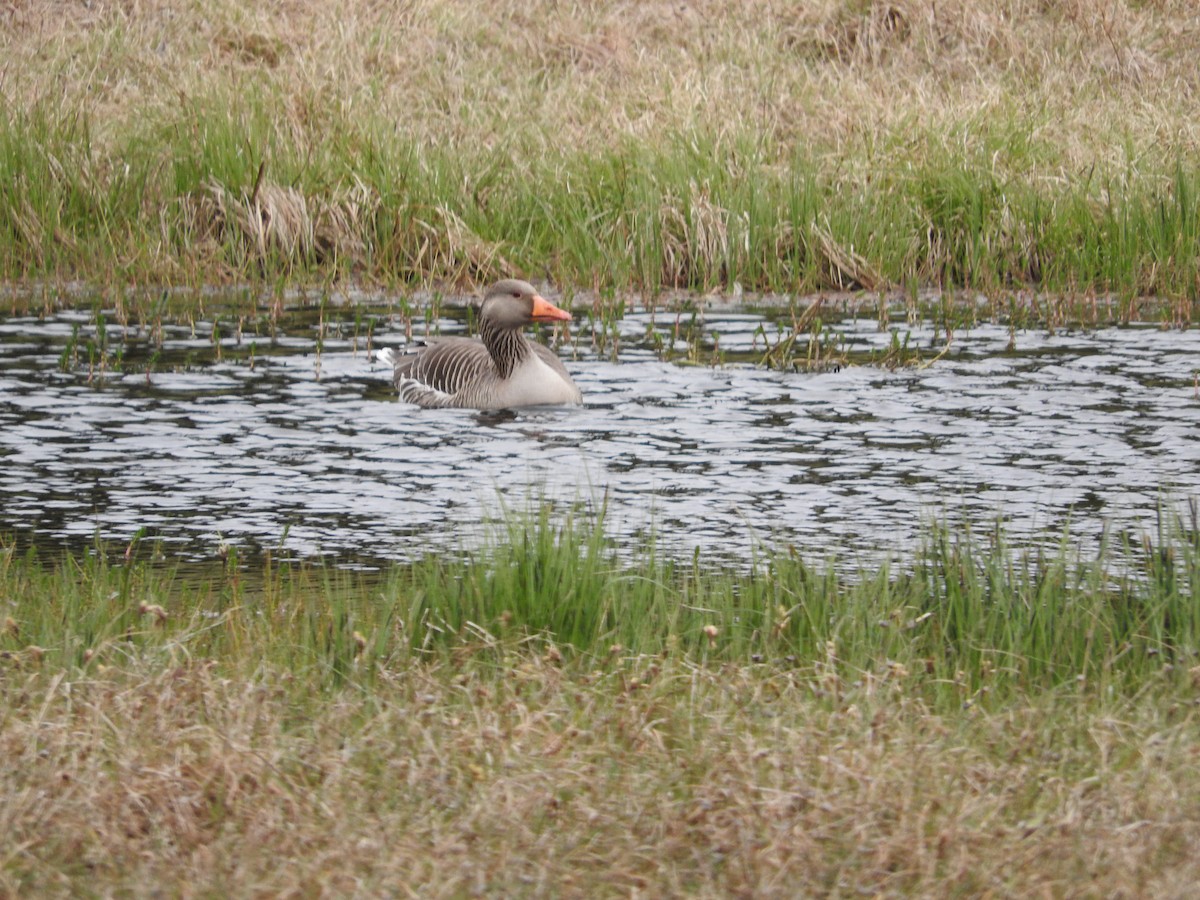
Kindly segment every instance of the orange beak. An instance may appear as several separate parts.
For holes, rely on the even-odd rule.
[[[532,320],[537,321],[570,321],[572,317],[570,313],[554,305],[536,293],[533,297]]]

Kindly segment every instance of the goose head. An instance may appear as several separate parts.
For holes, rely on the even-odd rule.
[[[569,312],[559,308],[542,297],[532,285],[524,281],[513,279],[498,281],[488,289],[480,309],[481,317],[500,329],[519,329],[535,322],[569,321],[572,317]]]

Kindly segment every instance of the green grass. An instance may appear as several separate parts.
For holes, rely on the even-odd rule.
[[[0,123],[0,276],[10,280],[114,280],[123,285],[203,285],[228,282],[325,284],[348,279],[387,285],[491,279],[509,271],[548,278],[562,285],[643,291],[729,289],[736,283],[754,291],[884,290],[907,286],[973,289],[995,297],[1029,285],[1048,292],[1195,299],[1197,283],[1196,168],[1181,159],[1162,172],[1084,174],[1039,180],[1040,158],[1053,152],[1014,127],[989,122],[965,150],[949,139],[924,138],[905,168],[880,170],[868,183],[857,183],[819,159],[759,140],[688,133],[665,135],[653,147],[629,142],[596,154],[557,149],[533,159],[510,155],[508,148],[477,152],[418,146],[386,133],[372,120],[336,119],[315,142],[301,145],[270,116],[268,100],[240,97],[184,105],[171,121],[146,125],[109,150],[93,147],[85,111],[9,113]]]
[[[0,778],[0,888],[13,894],[143,893],[149,884],[168,891],[356,894],[620,896],[636,891],[779,896],[800,892],[1011,893],[1125,890],[1172,893],[1195,881],[1196,689],[1200,547],[1194,528],[1174,527],[1147,543],[1113,543],[1093,560],[1061,547],[1031,552],[932,528],[919,553],[852,573],[804,562],[788,549],[761,552],[748,572],[659,557],[650,541],[636,557],[618,555],[598,514],[533,511],[503,519],[484,546],[367,574],[230,556],[208,568],[172,568],[135,543],[126,556],[95,553],[52,559],[0,549],[0,743],[7,761]]]
[[[0,574],[12,621],[0,647],[12,661],[40,646],[43,666],[84,670],[131,654],[211,659],[237,673],[266,661],[328,686],[350,680],[368,683],[379,670],[470,648],[503,653],[530,642],[582,658],[605,660],[614,652],[645,656],[665,654],[710,662],[788,666],[810,674],[833,664],[840,678],[897,678],[934,708],[949,709],[987,695],[993,703],[1078,682],[1096,690],[1137,691],[1157,681],[1182,679],[1200,651],[1200,537],[1178,525],[1157,544],[1109,546],[1095,559],[1073,558],[1066,543],[1056,550],[1012,550],[996,535],[984,543],[970,536],[933,529],[915,556],[844,575],[833,563],[814,565],[791,551],[763,551],[748,572],[659,557],[651,542],[635,559],[622,558],[605,531],[602,515],[580,513],[556,517],[546,509],[504,519],[483,550],[434,556],[369,577],[287,563],[243,574],[232,560],[213,577],[180,576],[150,564],[110,562],[97,553],[51,565],[6,551]]]
[[[707,0],[694,7],[504,0],[485,9],[463,0],[389,7],[341,0],[255,12],[224,2],[188,9],[23,6],[0,35],[0,52],[12,60],[0,93],[0,279],[50,291],[73,280],[110,291],[248,284],[257,292],[356,284],[387,289],[484,282],[509,272],[614,297],[633,290],[654,299],[663,291],[945,290],[981,291],[996,302],[1025,289],[1083,300],[1111,294],[1133,318],[1143,297],[1155,297],[1167,322],[1188,322],[1197,293],[1197,122],[1194,11],[1183,1],[1042,4],[1010,0],[780,3]]]

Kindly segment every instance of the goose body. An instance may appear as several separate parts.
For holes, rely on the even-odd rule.
[[[529,283],[512,279],[499,282],[489,289],[480,308],[479,339],[452,337],[432,340],[421,346],[401,350],[385,349],[378,353],[380,361],[393,366],[393,377],[401,399],[425,408],[461,408],[494,409],[553,404],[581,404],[581,393],[557,355],[547,347],[527,340],[521,329],[534,322],[568,321],[571,315],[543,299]]]

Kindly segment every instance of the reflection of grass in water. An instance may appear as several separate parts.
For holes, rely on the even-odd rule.
[[[475,876],[502,894],[603,876],[623,888],[769,892],[772,883],[815,892],[833,884],[921,893],[1001,881],[1019,893],[1043,885],[1112,885],[1131,862],[1152,860],[1156,880],[1189,884],[1197,876],[1185,814],[1196,793],[1194,691],[1200,549],[1193,526],[1166,531],[1151,544],[1113,543],[1095,560],[1008,548],[1003,542],[933,529],[918,552],[847,578],[790,550],[761,551],[750,573],[659,557],[651,541],[635,559],[617,559],[598,513],[532,511],[501,520],[487,549],[429,558],[372,578],[268,561],[249,578],[232,550],[210,576],[184,578],[148,564],[86,556],[52,564],[1,552],[0,708],[7,764],[0,773],[6,889],[36,893],[52,884],[113,892],[153,883],[278,892],[298,883],[437,891]]]

